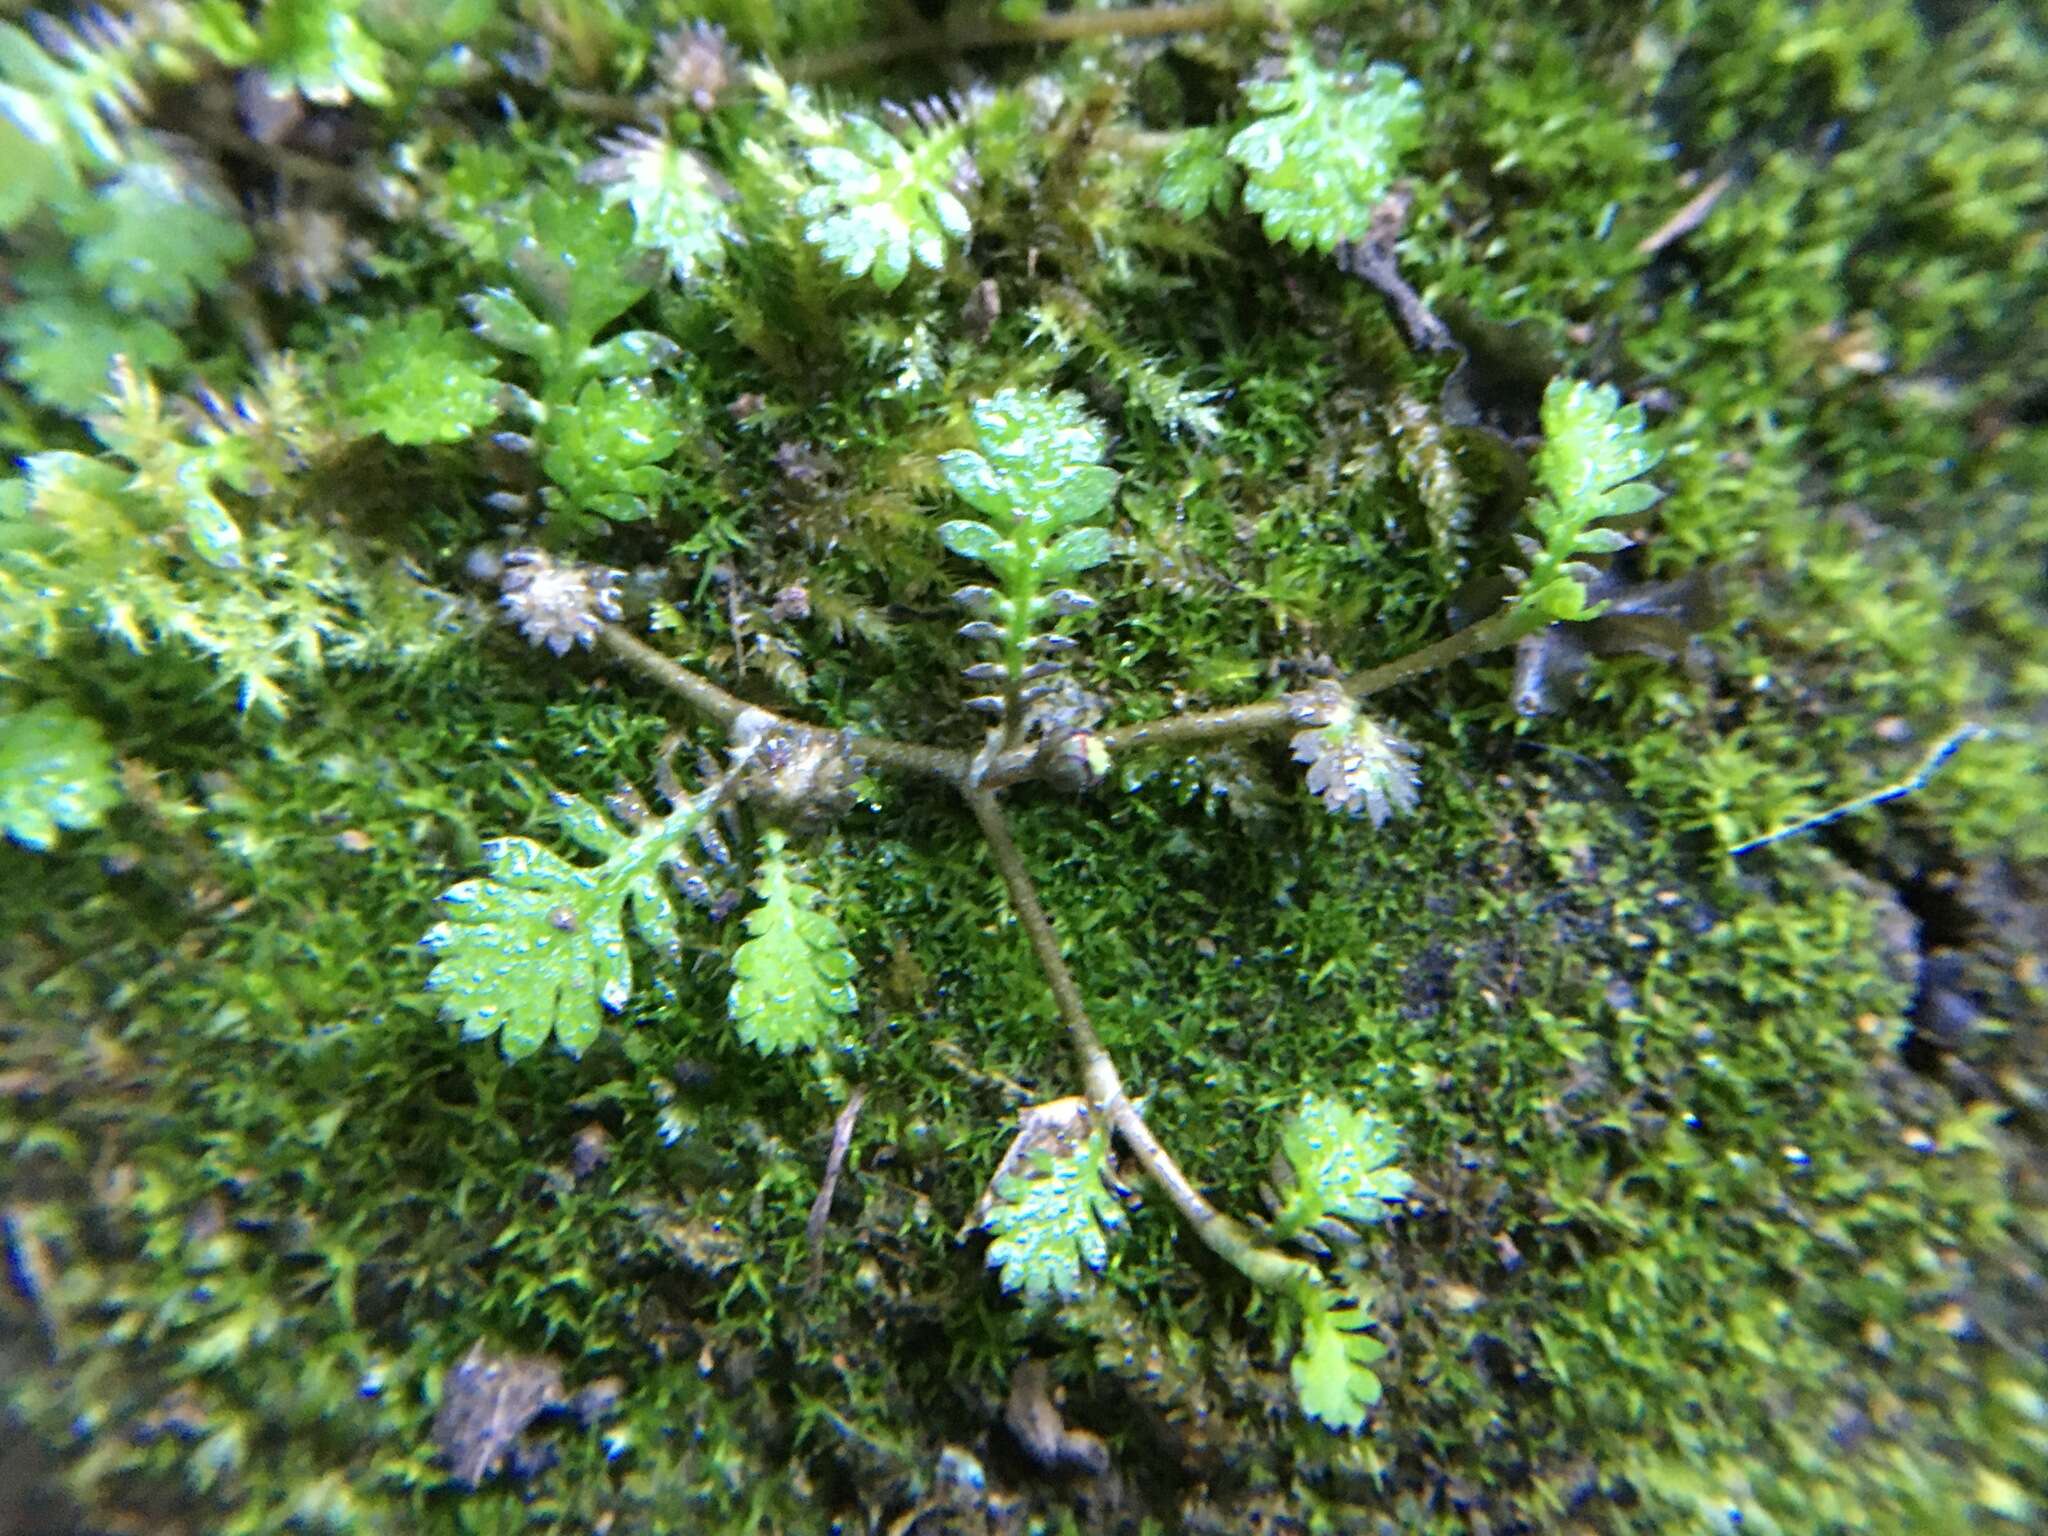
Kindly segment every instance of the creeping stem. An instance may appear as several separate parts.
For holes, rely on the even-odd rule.
[[[827,728],[808,725],[741,699],[657,651],[618,624],[605,624],[599,635],[606,649],[649,679],[679,695],[700,714],[729,728],[745,711],[767,714],[785,729],[825,732]],[[855,734],[846,739],[853,756],[869,764],[958,784],[966,779],[971,759],[968,753],[889,739]]]
[[[1091,1023],[1077,983],[1066,964],[1055,933],[993,793],[972,784],[961,791],[982,831],[1074,1047],[1086,1091],[1097,1113],[1111,1125],[1203,1243],[1255,1283],[1269,1289],[1316,1282],[1315,1267],[1263,1246],[1244,1224],[1217,1209],[1193,1184],[1126,1094],[1120,1074]]]
[[[1302,710],[1320,704],[1320,695],[1311,691],[1214,711],[1182,713],[1105,731],[1099,740],[1109,755],[1149,747],[1188,747],[1274,733],[1300,723]],[[870,765],[943,781],[964,789],[971,783],[993,790],[1043,777],[1044,767],[1034,746],[1007,741],[992,762],[977,768],[974,753],[879,737],[852,734],[847,740],[851,752]],[[1515,643],[1540,622],[1520,608],[1508,608],[1425,647],[1344,679],[1343,688],[1356,699],[1406,683],[1458,661]],[[608,651],[650,680],[681,696],[698,714],[728,727],[749,709],[767,714],[781,727],[794,730],[825,730],[746,701],[654,649],[618,624],[605,624],[599,635]],[[1020,711],[1010,710],[1008,726],[1014,727]]]
[[[1264,8],[1237,0],[1208,0],[1204,3],[1157,4],[1114,10],[1052,12],[1023,22],[976,21],[926,28],[793,61],[789,72],[794,79],[821,80],[887,64],[906,57],[1004,45],[1045,44],[1115,36],[1136,37],[1215,28],[1242,17],[1257,20]]]
[[[1025,724],[1025,708],[1022,697],[1024,672],[1029,663],[1027,643],[1031,637],[1031,602],[1036,590],[1037,575],[1028,569],[1018,569],[1008,583],[1008,625],[1004,636],[1003,727],[1003,746],[1006,751],[1021,746]]]
[[[664,655],[617,624],[605,624],[599,634],[606,648],[646,677],[680,695],[697,712],[722,725],[729,726],[750,707],[748,703]]]
[[[996,797],[997,789],[1037,778],[1043,771],[1037,748],[1015,739],[1022,711],[1012,708],[1001,740],[987,756],[858,734],[846,737],[849,750],[871,765],[943,780],[959,790],[982,832],[1072,1043],[1088,1098],[1204,1244],[1257,1285],[1270,1289],[1313,1287],[1322,1283],[1317,1267],[1265,1245],[1251,1228],[1212,1205],[1155,1135],[1125,1090],[1119,1071],[1100,1039]],[[1100,740],[1111,753],[1153,746],[1185,747],[1276,732],[1300,721],[1303,708],[1321,704],[1321,695],[1307,692],[1223,710],[1178,715],[1110,730]],[[1354,698],[1391,688],[1454,662],[1513,643],[1539,622],[1520,608],[1509,608],[1413,653],[1346,678],[1343,686]],[[819,730],[749,703],[657,651],[615,623],[600,631],[605,649],[646,677],[678,694],[698,713],[729,727],[750,710],[768,714],[785,730]]]
[[[1344,690],[1355,699],[1389,689],[1461,660],[1513,644],[1543,625],[1543,619],[1528,609],[1517,604],[1455,632],[1441,640],[1396,659],[1344,678]]]
[[[1319,702],[1315,693],[1295,693],[1256,703],[1214,711],[1178,713],[1158,720],[1114,728],[1102,734],[1101,743],[1110,754],[1150,746],[1186,747],[1275,732],[1300,722],[1299,709]],[[1417,651],[1343,679],[1343,690],[1355,700],[1397,686],[1455,662],[1512,644],[1531,631],[1535,621],[1517,606],[1473,624]]]
[[[787,61],[782,72],[792,80],[821,81],[887,65],[908,58],[1002,46],[1029,46],[1119,37],[1157,37],[1183,31],[1208,30],[1240,21],[1259,22],[1267,12],[1262,0],[1197,0],[1193,3],[1162,3],[1119,9],[1057,12],[1018,22],[972,20],[932,26]],[[557,100],[583,115],[625,122],[658,121],[661,115],[657,98],[584,90],[557,90]]]

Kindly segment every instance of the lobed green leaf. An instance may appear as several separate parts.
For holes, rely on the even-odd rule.
[[[765,1055],[825,1045],[838,1030],[838,1020],[858,1006],[851,981],[856,965],[836,924],[818,908],[823,893],[799,879],[782,833],[771,830],[764,839],[764,855],[754,887],[761,903],[746,916],[749,938],[733,955],[734,981],[728,996],[728,1010],[743,1039]]]
[[[278,87],[299,92],[310,101],[339,107],[353,100],[382,105],[391,101],[388,52],[367,33],[354,13],[360,8],[360,0],[270,0],[261,13],[257,57]]]
[[[509,289],[495,286],[467,296],[463,302],[472,318],[476,334],[493,346],[540,361],[553,357],[560,344],[555,328],[532,313],[523,301]]]
[[[616,521],[634,521],[648,516],[648,501],[658,495],[668,478],[661,466],[682,443],[669,402],[641,381],[590,379],[571,403],[558,408],[548,421],[542,467],[559,490],[561,502],[572,510]]]
[[[127,165],[116,178],[74,209],[66,224],[79,241],[74,255],[79,276],[104,289],[116,309],[146,312],[175,324],[189,317],[199,296],[224,287],[233,268],[250,256],[254,243],[239,216],[189,173],[170,161],[142,160]]]
[[[563,334],[562,366],[574,365],[602,330],[648,294],[660,268],[636,242],[633,214],[625,207],[605,204],[586,192],[565,193],[548,190],[535,195],[528,208],[528,230],[514,243],[508,259],[522,298]]]
[[[1394,1164],[1401,1147],[1397,1130],[1367,1109],[1349,1107],[1329,1096],[1309,1093],[1283,1125],[1281,1153],[1292,1183],[1274,1225],[1280,1236],[1294,1235],[1331,1215],[1369,1224],[1383,1221],[1413,1189],[1413,1177]]]
[[[1095,1124],[1084,1099],[1068,1099],[1023,1110],[1019,1131],[989,1187],[979,1224],[991,1234],[987,1263],[1000,1271],[1004,1289],[1021,1292],[1027,1302],[1074,1299],[1082,1293],[1085,1273],[1103,1269],[1108,1259],[1108,1235],[1124,1227],[1126,1216],[1110,1185],[1114,1176],[1107,1133]]]
[[[729,243],[739,236],[729,205],[730,191],[700,154],[651,134],[629,129],[607,143],[608,154],[586,171],[584,179],[603,183],[602,199],[607,207],[623,203],[632,210],[635,241],[665,257],[672,277],[684,283],[724,266]]]
[[[447,915],[421,941],[437,961],[426,982],[446,1016],[459,1022],[464,1039],[497,1037],[508,1058],[525,1057],[552,1038],[567,1053],[579,1056],[595,1038],[605,1013],[621,1010],[632,996],[633,975],[623,927],[629,901],[636,933],[664,954],[676,952],[675,909],[659,886],[659,872],[709,811],[708,796],[680,802],[668,817],[627,834],[614,830],[586,801],[558,794],[556,812],[573,839],[605,857],[594,867],[571,863],[540,843],[517,836],[486,843],[487,876],[458,883],[440,897]]]
[[[1352,1297],[1333,1299],[1318,1289],[1303,1296],[1302,1338],[1290,1364],[1290,1374],[1303,1411],[1333,1429],[1349,1432],[1362,1428],[1382,1394],[1382,1386],[1371,1366],[1387,1354],[1385,1345],[1365,1331],[1372,1323],[1367,1311]]]
[[[335,368],[334,381],[343,411],[364,428],[400,445],[456,442],[466,438],[497,415],[499,387],[488,356],[467,333],[446,329],[439,315],[431,309],[419,309],[402,318],[390,318],[369,325],[361,332],[351,353]]]
[[[938,462],[949,487],[991,521],[953,520],[940,525],[940,540],[951,552],[983,564],[999,579],[1001,588],[964,591],[982,617],[963,634],[1002,645],[1002,660],[976,664],[967,675],[977,682],[1001,684],[1002,692],[980,696],[973,705],[1008,715],[1052,686],[1045,681],[1060,664],[1041,655],[1038,624],[1089,607],[1087,600],[1072,592],[1046,593],[1054,584],[1104,563],[1114,551],[1109,532],[1091,521],[1107,509],[1116,492],[1118,475],[1100,462],[1106,443],[1101,429],[1072,395],[1010,389],[978,402],[971,411],[978,447],[945,453]]]
[[[1518,600],[1530,614],[1545,620],[1572,620],[1595,617],[1601,608],[1588,602],[1587,585],[1599,572],[1578,557],[1616,552],[1632,542],[1627,534],[1610,526],[1596,526],[1604,519],[1637,516],[1658,501],[1659,491],[1638,479],[1658,464],[1662,455],[1643,440],[1644,420],[1640,406],[1623,405],[1615,388],[1559,378],[1547,387],[1541,410],[1545,439],[1535,461],[1535,478],[1543,493],[1528,509],[1541,539],[1520,539],[1528,567],[1511,571],[1521,587]]]
[[[952,520],[941,525],[938,531],[942,543],[951,553],[987,564],[993,564],[1000,558],[1005,542],[995,529],[986,524],[969,520]]]
[[[1414,762],[1415,748],[1390,727],[1346,703],[1329,723],[1296,733],[1289,741],[1294,759],[1306,765],[1305,783],[1333,814],[1366,815],[1377,829],[1395,815],[1412,813],[1419,802],[1420,786]]]
[[[958,178],[963,157],[959,124],[944,128],[907,143],[864,115],[847,114],[840,125],[844,143],[819,145],[806,152],[805,163],[819,181],[798,199],[798,213],[808,221],[804,236],[848,277],[870,276],[886,292],[899,287],[915,265],[938,270],[953,246],[964,244],[972,232],[971,216],[950,183]]]
[[[5,343],[4,368],[45,405],[76,414],[89,409],[105,394],[116,358],[126,358],[133,366],[146,370],[170,369],[184,364],[186,354],[176,335],[160,321],[143,314],[126,314],[79,296],[74,285],[60,277],[47,282],[33,269],[19,273],[22,296],[0,309],[0,341]]]
[[[439,958],[427,985],[441,996],[442,1012],[460,1022],[465,1040],[498,1036],[505,1055],[515,1059],[529,1055],[552,1036],[571,1055],[580,1055],[597,1033],[601,1005],[620,1007],[630,994],[630,972],[617,907],[592,874],[523,839],[507,839],[485,846],[494,878],[460,883],[441,897],[451,916],[429,932],[424,943]]]
[[[1181,133],[1165,154],[1155,194],[1160,204],[1183,218],[1191,219],[1228,209],[1236,193],[1240,172],[1229,156],[1227,131],[1220,128],[1195,128]]]
[[[0,834],[39,852],[52,848],[60,830],[79,830],[96,826],[121,798],[111,749],[96,722],[55,701],[44,701],[19,711],[0,713]]]
[[[1375,207],[1391,187],[1402,158],[1419,144],[1424,120],[1420,87],[1396,67],[1378,62],[1360,71],[1353,57],[1334,70],[1321,65],[1305,46],[1297,46],[1282,77],[1249,83],[1245,94],[1262,118],[1238,132],[1228,143],[1228,155],[1246,170],[1245,205],[1261,215],[1268,238],[1305,250],[1333,251],[1340,241],[1364,235]]]

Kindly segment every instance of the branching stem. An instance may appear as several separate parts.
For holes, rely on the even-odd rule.
[[[1413,652],[1346,678],[1342,686],[1354,698],[1363,698],[1407,682],[1453,663],[1513,644],[1543,625],[1543,620],[1520,606],[1512,606]]]
[[[1202,1242],[1259,1286],[1276,1289],[1317,1282],[1315,1266],[1262,1245],[1246,1225],[1218,1210],[1194,1185],[1127,1096],[1121,1076],[1090,1021],[1079,987],[1065,962],[1057,938],[993,792],[971,785],[962,792],[980,827],[1074,1046],[1086,1092],[1098,1115],[1115,1130]]]
[[[1111,755],[1150,746],[1186,747],[1276,733],[1300,722],[1300,710],[1318,703],[1317,693],[1306,691],[1216,711],[1189,712],[1108,730],[1100,742]],[[1040,778],[1044,770],[1034,745],[1006,744],[991,762],[978,765],[974,753],[857,734],[848,739],[854,753],[873,766],[944,781],[962,789],[977,787],[991,791]],[[1520,608],[1508,608],[1428,646],[1344,679],[1343,686],[1353,698],[1362,698],[1413,680],[1452,663],[1517,642],[1537,623]],[[728,728],[743,712],[758,710],[789,730],[826,731],[740,698],[668,657],[617,624],[607,624],[599,634],[607,650],[652,681],[680,695],[698,713]]]
[[[1071,1040],[1088,1099],[1205,1245],[1262,1289],[1298,1289],[1322,1284],[1318,1267],[1268,1246],[1243,1222],[1217,1209],[1196,1186],[1147,1124],[1098,1034],[996,797],[999,788],[1037,778],[1042,770],[1036,746],[1014,742],[1015,713],[1003,738],[978,755],[878,737],[848,737],[851,750],[873,765],[946,781],[959,790],[979,826]],[[1317,693],[1304,692],[1224,710],[1180,715],[1108,731],[1100,740],[1111,753],[1151,746],[1188,746],[1276,732],[1300,721],[1303,707],[1321,703]],[[696,712],[729,727],[750,711],[769,715],[783,730],[822,731],[740,698],[656,650],[616,623],[600,631],[604,648],[638,672],[681,696]],[[1343,686],[1355,698],[1382,691],[1457,661],[1515,642],[1538,622],[1519,608],[1510,608],[1416,651],[1346,679]]]
[[[606,648],[644,676],[680,695],[701,715],[728,727],[748,710],[768,714],[781,728],[830,734],[828,729],[792,719],[736,696],[646,644],[620,625],[606,624],[599,635]],[[971,760],[968,753],[875,737],[854,734],[848,741],[853,753],[869,764],[958,784],[966,781]]]
[[[192,114],[180,128],[222,152],[263,168],[288,181],[298,181],[348,199],[374,211],[382,211],[367,186],[347,167],[295,151],[285,146],[264,142],[205,114]]]
[[[1158,4],[1121,9],[1050,13],[1025,22],[969,21],[912,32],[823,53],[793,62],[788,71],[791,78],[806,80],[828,79],[926,54],[953,53],[976,48],[1068,42],[1117,36],[1143,37],[1214,28],[1241,18],[1259,19],[1265,7],[1236,0],[1207,0],[1203,3]]]
[[[1313,692],[1300,692],[1261,702],[1214,711],[1190,712],[1108,730],[1100,740],[1112,757],[1119,752],[1154,746],[1186,747],[1272,733],[1300,723],[1299,709],[1318,701]],[[1383,691],[1463,659],[1514,643],[1531,630],[1531,621],[1519,608],[1510,608],[1407,655],[1343,679],[1344,691],[1355,699]]]

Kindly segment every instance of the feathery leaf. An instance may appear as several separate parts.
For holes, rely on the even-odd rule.
[[[602,143],[606,154],[584,170],[580,179],[601,186],[604,205],[627,204],[633,212],[636,241],[666,257],[674,279],[681,283],[724,265],[728,243],[738,232],[727,203],[730,192],[702,156],[652,133],[628,128]]]
[[[678,801],[668,816],[627,833],[612,833],[594,808],[572,795],[555,797],[569,835],[587,848],[610,850],[596,866],[571,863],[537,842],[521,837],[500,838],[484,845],[490,873],[455,885],[440,898],[449,915],[421,941],[438,960],[427,981],[445,1015],[459,1022],[465,1039],[497,1038],[506,1057],[529,1056],[551,1037],[571,1056],[579,1055],[595,1039],[604,1011],[617,1012],[630,1000],[634,980],[623,929],[629,903],[636,932],[660,949],[674,947],[674,910],[657,878],[664,868],[677,869],[684,844],[711,811],[715,797],[710,791]]]
[[[992,1235],[987,1262],[1000,1271],[1005,1290],[1021,1291],[1027,1301],[1072,1300],[1082,1292],[1085,1271],[1101,1271],[1108,1259],[1108,1234],[1121,1229],[1127,1219],[1112,1190],[1115,1172],[1106,1131],[1096,1125],[1085,1099],[1067,1098],[1020,1111],[1020,1127],[982,1198],[976,1221]]]
[[[841,119],[839,141],[813,146],[804,156],[817,181],[798,201],[798,213],[809,221],[804,236],[849,278],[871,275],[884,292],[898,288],[916,264],[935,270],[943,265],[950,247],[966,243],[973,225],[960,193],[972,183],[972,165],[963,147],[965,125],[955,113],[927,107],[918,126],[900,136],[866,116],[849,113]]]
[[[1299,1234],[1332,1216],[1369,1224],[1380,1223],[1413,1187],[1412,1177],[1393,1163],[1401,1148],[1395,1129],[1368,1110],[1348,1107],[1331,1097],[1310,1092],[1282,1126],[1279,1168],[1285,1172],[1285,1188],[1273,1225],[1278,1236]]]
[[[97,825],[120,799],[111,750],[97,723],[56,701],[45,701],[16,712],[0,713],[0,834],[39,852],[53,846],[60,829],[79,830]]]
[[[1322,722],[1292,736],[1290,743],[1295,760],[1306,764],[1306,783],[1332,813],[1366,814],[1377,829],[1394,815],[1412,812],[1419,801],[1419,783],[1414,764],[1415,749],[1388,726],[1356,709],[1347,698],[1332,703]]]
[[[1334,1299],[1319,1288],[1301,1294],[1302,1336],[1291,1363],[1290,1374],[1304,1412],[1335,1430],[1352,1431],[1362,1427],[1382,1393],[1381,1382],[1370,1367],[1386,1355],[1386,1346],[1366,1331],[1372,1320],[1357,1298],[1343,1293]]]
[[[764,837],[764,855],[754,887],[762,903],[745,917],[749,936],[733,957],[734,981],[727,1000],[730,1014],[744,1040],[766,1055],[822,1045],[836,1032],[838,1018],[854,1011],[857,1004],[851,980],[856,964],[837,925],[819,907],[823,894],[798,878],[783,833],[771,829]]]
[[[1542,539],[1524,542],[1527,570],[1509,571],[1520,583],[1519,604],[1550,621],[1597,617],[1601,606],[1588,603],[1587,584],[1598,572],[1581,557],[1615,552],[1632,542],[1628,535],[1601,520],[1638,515],[1656,502],[1660,492],[1639,479],[1659,462],[1661,454],[1643,442],[1644,416],[1638,405],[1623,406],[1615,388],[1559,378],[1546,388],[1541,414],[1545,440],[1535,463],[1535,476],[1544,493],[1530,504],[1530,516]]]
[[[1392,185],[1401,158],[1420,142],[1423,119],[1421,88],[1396,67],[1377,62],[1361,70],[1357,59],[1348,57],[1335,69],[1323,67],[1306,47],[1298,45],[1281,77],[1247,84],[1246,97],[1263,116],[1231,138],[1227,153],[1246,169],[1245,205],[1261,215],[1268,238],[1305,250],[1332,252],[1340,241],[1364,234],[1375,206]]]

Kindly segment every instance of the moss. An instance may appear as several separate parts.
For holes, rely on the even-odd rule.
[[[1277,742],[1202,759],[1135,755],[1088,798],[1017,792],[1016,830],[1105,1036],[1153,1125],[1220,1204],[1256,1210],[1278,1119],[1309,1088],[1367,1099],[1403,1129],[1416,1209],[1368,1232],[1358,1265],[1391,1351],[1370,1430],[1335,1436],[1296,1413],[1271,1308],[1145,1199],[1094,1295],[1056,1312],[1019,1310],[959,1233],[1011,1133],[1014,1105],[1074,1091],[1053,1005],[971,824],[943,794],[882,776],[802,852],[859,958],[862,1109],[821,1259],[805,1231],[840,1105],[802,1062],[754,1057],[724,1014],[739,924],[702,922],[586,1055],[506,1062],[439,1019],[416,941],[492,835],[547,832],[546,792],[649,783],[670,702],[584,653],[545,669],[466,592],[464,560],[504,532],[483,498],[543,489],[534,466],[476,439],[412,447],[360,430],[274,498],[245,488],[233,510],[410,565],[443,592],[459,643],[292,666],[288,723],[241,716],[203,657],[171,641],[140,655],[86,631],[0,654],[9,686],[96,718],[124,761],[125,807],[44,855],[0,845],[10,1310],[40,1355],[8,1390],[94,1520],[172,1530],[821,1529],[1148,1529],[1896,1531],[2034,1521],[2048,1458],[2038,1279],[2048,1200],[2041,1182],[2043,817],[2043,394],[2042,37],[2016,6],[1938,24],[1913,5],[1696,5],[1648,8],[1327,8],[1342,38],[1418,80],[1427,114],[1401,268],[1471,345],[1482,419],[1467,423],[1448,357],[1411,355],[1377,297],[1321,259],[1275,250],[1241,209],[1185,219],[1154,201],[1162,137],[1228,119],[1263,48],[1255,28],[966,55],[1004,93],[978,122],[974,241],[888,295],[834,273],[793,215],[800,135],[751,94],[668,119],[719,165],[747,240],[693,286],[666,284],[618,322],[682,344],[651,379],[683,439],[644,521],[578,528],[578,550],[617,566],[661,645],[750,697],[832,724],[968,746],[935,457],[970,440],[967,403],[1006,384],[1077,389],[1111,427],[1124,491],[1081,671],[1119,720],[1261,698],[1280,676],[1370,667],[1437,637],[1508,552],[1500,512],[1522,500],[1501,441],[1534,425],[1505,343],[1645,402],[1664,458],[1634,575],[1709,579],[1719,602],[1700,668],[1597,659],[1582,698],[1541,722],[1514,716],[1503,661],[1439,673],[1382,701],[1422,754],[1422,814],[1376,829],[1323,815]],[[376,251],[358,285],[317,305],[238,281],[211,290],[179,340],[228,382],[252,315],[306,358],[345,360],[356,317],[462,324],[459,296],[500,283],[539,187],[565,194],[621,99],[653,81],[654,9],[578,0],[482,16],[477,44],[558,61],[463,82],[378,32],[421,111],[328,108],[356,136],[325,179],[377,166],[398,217],[349,213]],[[555,1361],[570,1391],[617,1377],[615,1409],[539,1420],[527,1470],[456,1488],[430,1436],[445,1380],[476,1339]],[[839,4],[715,7],[737,48],[814,59],[900,19]],[[1067,1423],[1107,1438],[1110,1478],[1046,1471],[1002,1424],[1024,1361],[1047,1361]],[[1960,719],[1994,726],[1912,798],[1736,859],[1728,847],[1900,778]],[[22,453],[92,445],[16,368],[0,428]],[[824,111],[949,84],[954,61],[914,56],[821,87]],[[1695,229],[1651,252],[1639,245],[1719,173],[1731,184]],[[196,90],[153,108],[164,127],[223,124]]]

